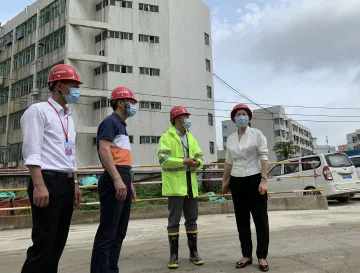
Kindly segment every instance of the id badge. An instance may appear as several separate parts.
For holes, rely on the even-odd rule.
[[[66,140],[64,143],[65,153],[65,155],[70,156],[74,155],[73,154],[73,143],[70,141],[67,142]]]

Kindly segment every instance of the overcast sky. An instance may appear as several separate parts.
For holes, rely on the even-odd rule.
[[[360,0],[259,0],[255,1],[237,0],[203,0],[211,7],[212,21],[212,33],[214,72],[223,79],[258,103],[263,104],[284,105],[288,115],[311,129],[314,137],[318,137],[318,144],[325,144],[326,134],[331,145],[346,144],[346,133],[354,132],[360,125]],[[5,22],[34,0],[0,0],[0,21]],[[248,102],[215,80],[215,101]],[[217,102],[216,106],[218,146],[222,145],[221,128],[221,120],[228,116],[231,108],[236,103],[223,103]],[[340,110],[317,108],[317,107],[359,108],[359,110],[344,109]],[[287,106],[304,106],[316,108],[296,108]],[[254,105],[248,104],[255,109]]]

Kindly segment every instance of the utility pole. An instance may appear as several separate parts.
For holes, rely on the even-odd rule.
[[[326,144],[328,149],[328,153],[330,153],[330,149],[328,141],[328,136],[326,136]]]

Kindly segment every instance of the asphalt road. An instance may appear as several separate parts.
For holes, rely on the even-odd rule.
[[[330,272],[352,273],[360,272],[360,200],[355,200],[347,204],[332,203],[328,211],[301,211],[269,212],[271,232],[269,260],[270,272],[286,273],[309,272],[307,273]],[[180,268],[174,272],[222,273],[237,272],[260,272],[255,264],[245,269],[238,270],[234,268],[235,263],[241,258],[240,248],[235,223],[235,219],[232,214],[222,215],[200,216],[199,223],[199,251],[206,263],[201,267],[192,265],[188,259],[188,253],[183,226],[181,231],[180,254]],[[169,272],[166,266],[168,261],[169,253],[166,232],[166,219],[152,219],[150,220],[135,220],[130,223],[128,235],[125,242],[119,264],[122,272],[127,273],[149,273],[156,272],[160,273]],[[59,273],[89,273],[89,264],[93,240],[97,225],[72,226],[67,246],[60,262]],[[0,272],[9,273],[18,273],[21,269],[27,247],[31,244],[30,237],[30,229],[0,232]],[[254,247],[256,245],[255,232],[253,232]]]

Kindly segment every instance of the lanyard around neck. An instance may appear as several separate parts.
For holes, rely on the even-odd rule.
[[[61,123],[64,135],[66,139],[66,142],[68,142],[68,117],[64,118],[66,119],[66,130],[65,127],[60,116],[58,111],[56,109],[51,102],[48,101],[48,102],[50,105],[54,110],[57,114]]]

